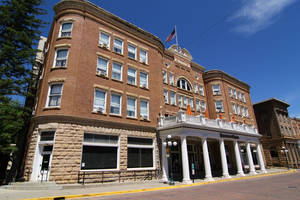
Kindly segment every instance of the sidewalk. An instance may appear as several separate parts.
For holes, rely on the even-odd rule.
[[[14,190],[2,189],[0,186],[0,200],[9,200],[32,199],[54,199],[54,197],[63,197],[66,199],[70,199],[84,197],[89,197],[119,194],[140,192],[161,190],[168,189],[173,189],[177,188],[194,186],[198,185],[209,184],[245,179],[275,175],[297,172],[293,170],[288,171],[283,169],[268,169],[268,174],[247,175],[244,177],[239,177],[233,176],[229,179],[225,179],[220,177],[215,177],[213,181],[205,181],[201,179],[195,180],[195,183],[191,184],[185,184],[178,182],[175,183],[175,186],[169,186],[168,184],[160,183],[156,180],[157,181],[131,182],[120,183],[100,184],[89,184],[85,185],[75,184],[62,185],[62,189],[40,190]],[[45,197],[47,198],[40,198]]]

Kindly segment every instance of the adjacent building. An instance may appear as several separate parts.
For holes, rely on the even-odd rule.
[[[54,6],[55,16],[45,47],[44,63],[41,67],[35,110],[30,129],[25,164],[25,179],[29,181],[41,181],[48,180],[60,183],[74,183],[83,181],[83,177],[89,182],[123,181],[140,179],[144,180],[153,176],[158,176],[164,181],[168,181],[170,170],[176,180],[190,182],[192,178],[203,178],[212,179],[217,176],[229,177],[234,174],[265,172],[264,160],[259,140],[261,136],[258,132],[254,113],[250,97],[250,86],[243,82],[219,70],[205,71],[204,67],[194,62],[189,51],[174,45],[166,49],[159,38],[87,1],[75,0],[63,0]],[[176,146],[171,147],[163,145],[171,138]]]
[[[288,112],[287,108],[289,107],[289,104],[281,100],[275,98],[271,98],[254,104],[254,108],[259,130],[263,137],[262,136],[261,142],[263,146],[266,160],[266,164],[269,166],[279,166],[283,167],[290,166],[288,167],[298,168],[300,165],[300,158],[299,149],[300,133],[299,129],[300,125],[300,120],[296,118],[290,118]],[[287,150],[286,155],[284,152],[285,148]]]

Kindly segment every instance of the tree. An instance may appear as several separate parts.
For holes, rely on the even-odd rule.
[[[15,163],[13,163],[14,172],[20,164],[24,153],[26,142],[26,137],[31,116],[31,109],[33,105],[32,101],[33,97],[35,96],[35,90],[34,88],[36,79],[33,78],[32,67],[34,65],[35,57],[37,52],[36,47],[41,33],[39,30],[45,23],[40,19],[37,16],[45,14],[45,10],[40,8],[42,0],[3,0],[0,4],[0,101],[1,111],[4,115],[3,118],[7,119],[1,128],[0,133],[1,144],[4,143],[9,145],[12,142],[17,142],[16,150],[13,157],[15,158]],[[11,100],[21,97],[28,99],[32,99],[30,101],[26,100],[21,113],[19,109],[20,105]],[[12,149],[8,146],[0,146],[0,156],[8,156]],[[8,108],[13,110],[16,112],[8,112]],[[1,166],[8,164],[1,161]],[[4,171],[0,171],[0,176],[3,175]],[[21,122],[23,128],[18,128]],[[2,170],[6,167],[0,167]],[[15,129],[11,127],[16,126]]]

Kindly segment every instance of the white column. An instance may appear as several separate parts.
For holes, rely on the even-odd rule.
[[[265,168],[264,162],[261,149],[260,146],[259,142],[257,145],[256,143],[257,150],[257,154],[259,162],[261,172],[263,173],[267,173],[266,169]]]
[[[162,177],[161,182],[168,182],[168,160],[166,156],[166,146],[163,145],[164,138],[163,140],[162,138]]]
[[[182,160],[183,177],[183,182],[186,183],[191,183],[190,175],[189,170],[189,165],[188,154],[187,145],[186,136],[181,136],[181,144]]]
[[[205,170],[205,179],[210,180],[215,180],[212,178],[211,169],[209,155],[207,144],[207,140],[206,138],[202,138],[202,145],[203,151],[203,155]]]
[[[254,165],[251,151],[250,144],[251,143],[246,142],[246,146],[247,152],[248,162],[250,170],[250,174],[256,174],[255,170],[255,166]]]
[[[228,178],[232,178],[229,176],[228,169],[227,160],[226,155],[224,143],[224,141],[225,140],[221,139],[219,141],[220,146],[220,150],[222,165],[223,177]]]
[[[243,172],[241,160],[240,154],[240,150],[238,142],[235,139],[234,143],[234,147],[236,160],[237,170],[237,174],[240,176],[245,176],[244,172]]]

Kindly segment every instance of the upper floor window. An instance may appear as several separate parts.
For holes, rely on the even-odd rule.
[[[149,118],[149,102],[146,100],[140,100],[140,115],[142,119],[144,119],[148,120]]]
[[[194,103],[192,98],[189,99],[189,104],[192,110],[193,108],[194,110]]]
[[[61,83],[54,83],[56,84],[51,84],[49,87],[47,107],[56,107],[60,106],[61,102],[62,90],[63,84]]]
[[[148,88],[148,74],[145,72],[140,72],[140,87],[147,88]]]
[[[127,100],[127,115],[128,117],[132,117],[136,118],[136,98],[134,97],[129,97],[128,95]]]
[[[206,102],[205,101],[201,101],[201,111],[204,112],[205,112],[206,108]]]
[[[183,96],[182,95],[178,95],[178,103],[179,107],[183,107],[183,99],[182,101]]]
[[[114,38],[114,50],[113,48],[114,52],[121,54],[123,54],[123,41],[121,40],[122,39]]]
[[[240,106],[238,104],[236,105],[237,113],[238,115],[242,115],[241,114]]]
[[[233,96],[233,92],[232,88],[229,87],[228,90],[229,96],[232,97]]]
[[[110,44],[110,35],[106,33],[102,32],[100,32],[99,44],[102,45],[103,45],[103,47],[109,48]]]
[[[241,115],[244,116],[245,116],[245,113],[244,106],[241,106]]]
[[[112,71],[112,79],[113,79],[117,80],[122,81],[122,64],[114,62],[113,64]]]
[[[194,92],[197,93],[198,93],[198,84],[196,83],[194,83]]]
[[[98,57],[97,68],[97,74],[98,74],[102,75],[107,76],[108,72],[108,60],[101,57]]]
[[[121,96],[120,94],[112,93],[111,96],[110,109],[110,113],[112,114],[121,115]]]
[[[244,93],[240,94],[243,96],[241,97],[243,102],[246,102],[245,94]]]
[[[129,44],[128,45],[128,57],[134,59],[136,59],[136,46]]]
[[[183,102],[183,107],[185,107],[186,108],[188,104],[188,99],[185,95],[183,98],[184,99]]]
[[[217,95],[221,94],[220,85],[218,84],[213,84],[212,87],[213,91],[213,95]]]
[[[232,106],[233,114],[237,114],[235,103],[232,103]]]
[[[200,100],[198,99],[196,99],[196,110],[199,112],[201,112],[200,104]]]
[[[199,87],[199,92],[201,96],[204,96],[204,88],[201,84]]]
[[[237,93],[235,89],[233,89],[233,96],[236,100],[237,98]]]
[[[182,89],[189,91],[191,91],[191,87],[187,80],[183,78],[180,78],[177,82],[177,87],[181,88]]]
[[[106,91],[97,89],[95,89],[94,100],[93,110],[97,111],[98,112],[105,113],[106,111]]]
[[[216,101],[215,100],[215,104],[216,112],[224,112],[223,102],[220,100]]]
[[[165,71],[163,71],[163,83],[166,83],[167,85],[167,72]]]
[[[176,105],[176,93],[171,91],[170,94],[170,104],[172,105]]]
[[[59,37],[71,37],[72,27],[72,22],[64,22],[61,24],[61,28]]]
[[[136,85],[136,69],[132,68],[128,68],[127,81],[127,83],[132,85]]]
[[[168,90],[164,90],[164,103],[169,103],[168,98]]]
[[[146,50],[140,49],[140,62],[147,64],[148,64],[148,52]]]
[[[68,49],[57,49],[56,52],[55,64],[54,67],[66,67],[67,63],[68,55]]]
[[[247,107],[245,107],[245,116],[248,117],[249,117],[249,112]]]
[[[174,85],[174,76],[171,72],[169,75],[169,83],[170,85]]]

